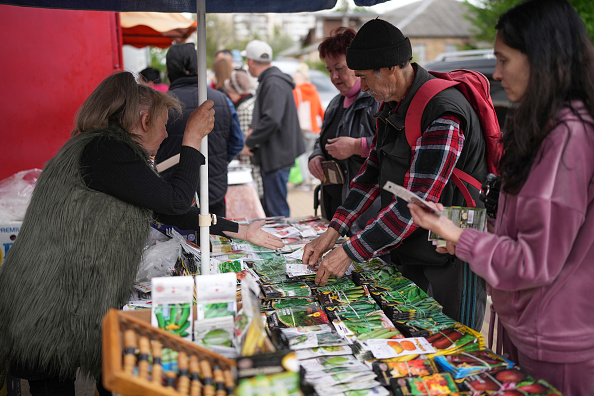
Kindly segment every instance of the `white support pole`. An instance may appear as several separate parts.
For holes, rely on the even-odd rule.
[[[205,17],[206,11],[205,0],[197,0],[197,61],[198,83],[198,103],[201,104],[207,100],[206,55],[206,28]],[[201,143],[200,151],[205,157],[205,163],[200,169],[200,186],[199,190],[200,194],[199,198],[200,206],[200,216],[209,216],[208,183],[208,137],[204,137]],[[200,225],[201,272],[205,276],[210,273],[210,246],[209,233],[210,227]]]

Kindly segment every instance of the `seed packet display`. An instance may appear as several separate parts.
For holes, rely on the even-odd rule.
[[[408,361],[399,362],[393,361],[376,361],[372,363],[372,367],[377,376],[378,380],[385,386],[389,386],[391,378],[392,379],[407,377],[423,377],[431,375],[438,372],[438,369],[432,359],[419,359],[421,358]]]
[[[459,390],[452,376],[448,373],[436,373],[431,375],[422,377],[406,377],[394,379],[391,380],[391,388],[394,394],[400,396],[408,395],[417,396],[449,395]]]
[[[217,274],[196,277],[197,303],[197,319],[194,326],[195,336],[195,342],[210,348],[225,347],[229,348],[234,346],[234,330],[235,316],[237,312],[236,293],[236,285],[237,279],[236,274],[232,272]]]
[[[449,372],[456,379],[464,378],[471,375],[475,375],[487,371],[491,371],[497,368],[510,368],[514,366],[514,363],[495,353],[489,350],[480,350],[453,354],[435,356],[434,360],[443,370]]]

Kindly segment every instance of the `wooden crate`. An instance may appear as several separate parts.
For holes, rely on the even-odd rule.
[[[220,396],[233,394],[234,382],[232,374],[235,370],[235,362],[218,354],[151,325],[150,320],[150,310],[134,311],[123,311],[111,309],[103,320],[103,382],[106,389],[125,395],[146,395],[150,396],[171,395],[203,395]],[[159,347],[170,349],[179,353],[179,374],[167,372],[153,380],[152,374],[159,372],[160,366],[152,361],[153,352],[157,352]],[[151,359],[146,359],[147,355],[151,355]],[[199,386],[201,391],[196,391]]]

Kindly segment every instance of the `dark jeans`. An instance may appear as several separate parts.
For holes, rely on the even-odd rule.
[[[75,396],[75,382],[76,378],[72,378],[66,379],[57,377],[53,377],[46,373],[28,367],[24,367],[10,363],[10,373],[13,377],[27,380],[29,384],[29,391],[32,396]],[[110,396],[113,394],[103,387],[101,379],[99,379],[96,384],[99,395],[104,396]]]
[[[287,185],[290,169],[281,169],[266,173],[262,172],[263,191],[264,195],[262,200],[265,213],[267,217],[279,216],[290,217],[290,209],[287,200]]]

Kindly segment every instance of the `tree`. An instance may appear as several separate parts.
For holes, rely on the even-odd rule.
[[[479,3],[475,5],[466,0],[465,3],[469,10],[465,17],[477,28],[477,32],[474,37],[478,41],[493,43],[495,36],[495,26],[498,20],[499,16],[514,6],[522,2],[524,0],[477,0],[472,3]],[[594,2],[591,0],[568,0],[579,14],[584,22],[591,38],[594,38]]]

